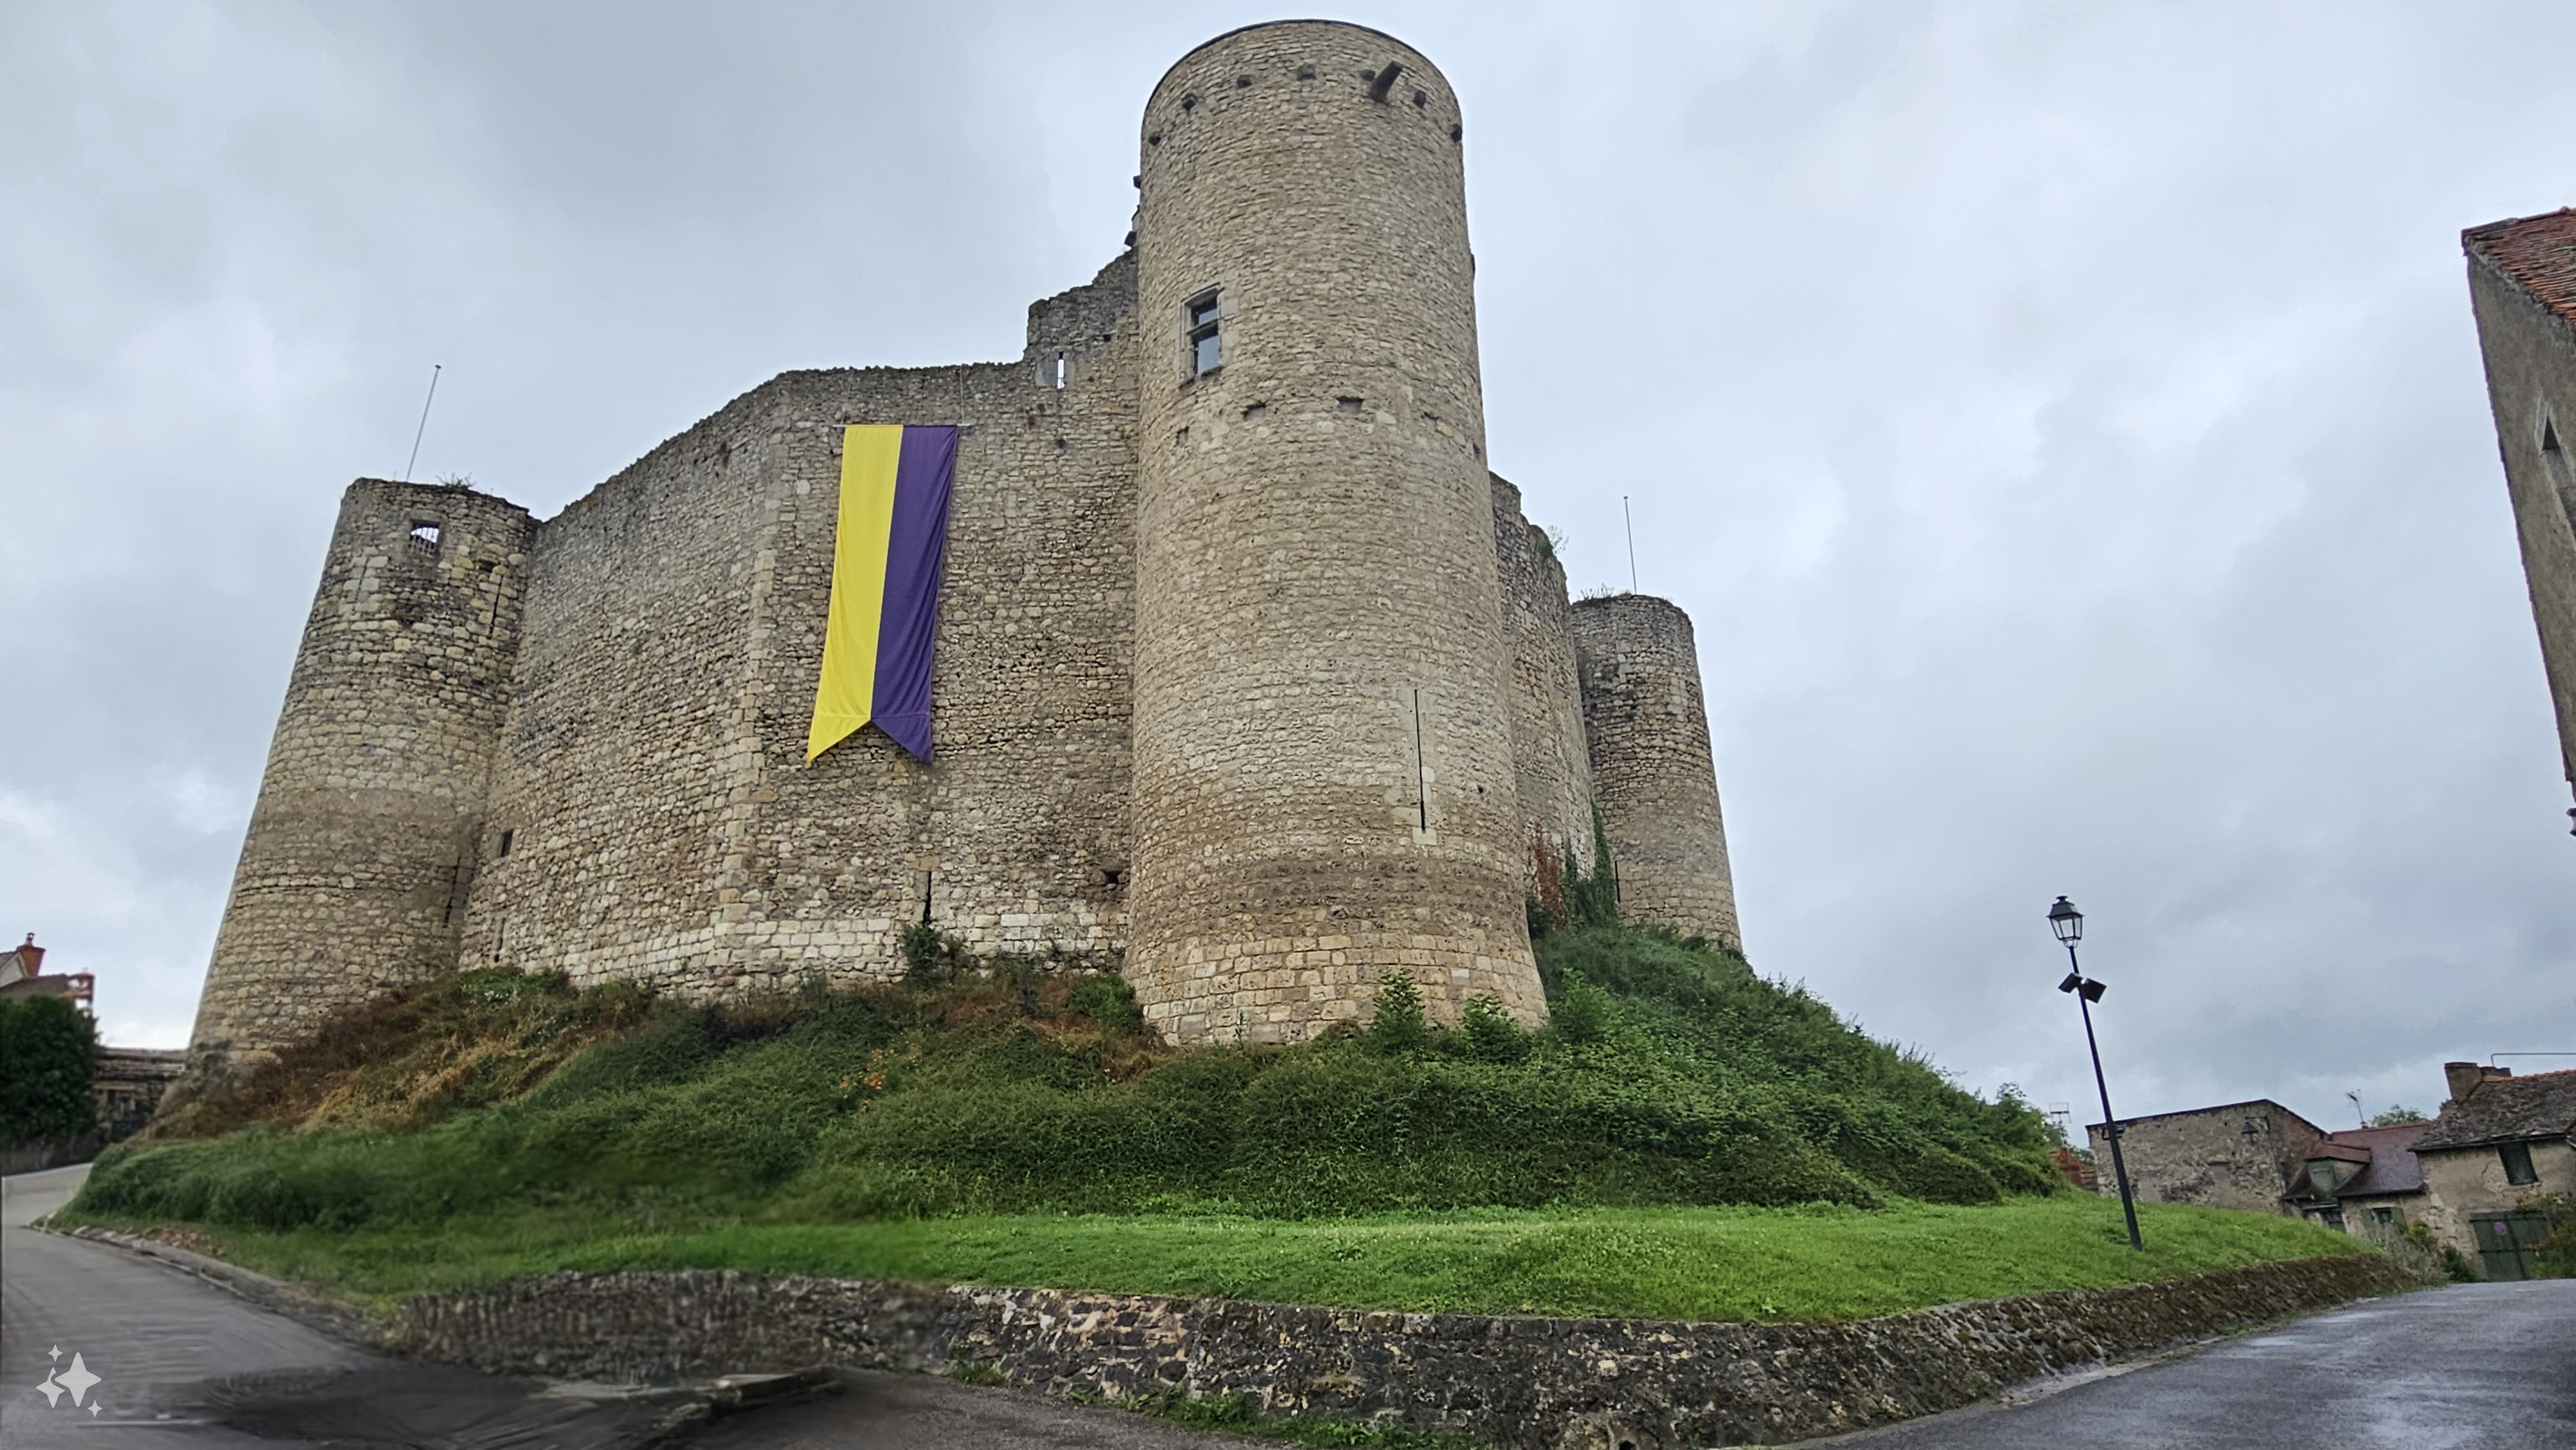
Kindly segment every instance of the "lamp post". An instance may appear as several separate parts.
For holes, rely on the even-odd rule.
[[[2077,943],[2081,940],[2083,916],[2062,894],[2046,914],[2053,933],[2069,952],[2070,972],[2059,985],[2060,992],[2077,994],[2105,1121],[2104,1125],[2132,1249],[2144,1250],[2121,1150],[2122,1129],[2113,1114],[2089,1011],[2090,1004],[2100,1000],[2106,989],[2104,983],[2083,977],[2077,959]]]

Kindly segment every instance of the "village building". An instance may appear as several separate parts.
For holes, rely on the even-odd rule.
[[[2415,1144],[2429,1198],[2428,1222],[2445,1242],[2476,1257],[2487,1278],[2518,1279],[2533,1276],[2532,1252],[2546,1230],[2536,1199],[2576,1193],[2576,1069],[2516,1077],[2508,1070],[2464,1061],[2445,1064],[2451,1095],[2435,1123]]]

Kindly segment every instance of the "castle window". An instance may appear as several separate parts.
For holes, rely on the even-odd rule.
[[[505,859],[511,854],[514,842],[514,830],[504,829],[498,837],[496,857]]]
[[[2537,1174],[2528,1143],[2517,1142],[2499,1145],[2499,1152],[2509,1185],[2527,1185],[2537,1182]]]
[[[1315,65],[1310,63],[1300,65],[1297,74],[1297,79],[1305,81],[1310,81],[1317,78],[1317,70]]]
[[[1065,387],[1067,370],[1065,354],[1059,353],[1055,357],[1053,367],[1053,387],[1060,390]]]
[[[1336,405],[1339,412],[1348,415],[1357,415],[1361,413],[1364,401],[1359,397],[1343,396],[1336,399]]]
[[[1202,376],[1216,371],[1222,365],[1222,349],[1219,292],[1211,290],[1185,304],[1192,376]]]
[[[435,557],[439,550],[442,531],[442,525],[436,520],[415,520],[410,525],[408,535],[408,546],[413,552]]]

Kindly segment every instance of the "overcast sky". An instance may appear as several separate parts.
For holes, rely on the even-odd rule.
[[[2330,1127],[2396,1102],[2433,1109],[2444,1059],[2576,1048],[2576,846],[2462,278],[2461,227],[2576,203],[2576,11],[2565,5],[1390,5],[1334,13],[1402,36],[1444,69],[1463,102],[1492,460],[1563,531],[1576,588],[1628,583],[1620,498],[1633,497],[1639,582],[1695,616],[1749,955],[1765,974],[1804,982],[1874,1034],[1925,1048],[1966,1085],[2092,1110],[2080,1030],[2042,914],[2059,892],[2085,908],[2114,1100],[2125,1116],[2270,1095]],[[35,932],[63,969],[94,971],[111,1041],[182,1044],[339,494],[351,477],[401,472],[432,363],[446,367],[415,476],[460,475],[546,515],[740,392],[785,368],[1016,357],[1027,302],[1088,280],[1128,229],[1142,98],[1196,42],[1278,12],[1241,5],[72,4],[0,9],[0,932]]]

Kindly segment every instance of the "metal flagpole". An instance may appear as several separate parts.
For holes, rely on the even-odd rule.
[[[433,371],[413,447],[401,480],[407,483],[411,472],[417,461],[417,456],[435,393],[435,389],[442,365],[433,364]]]

